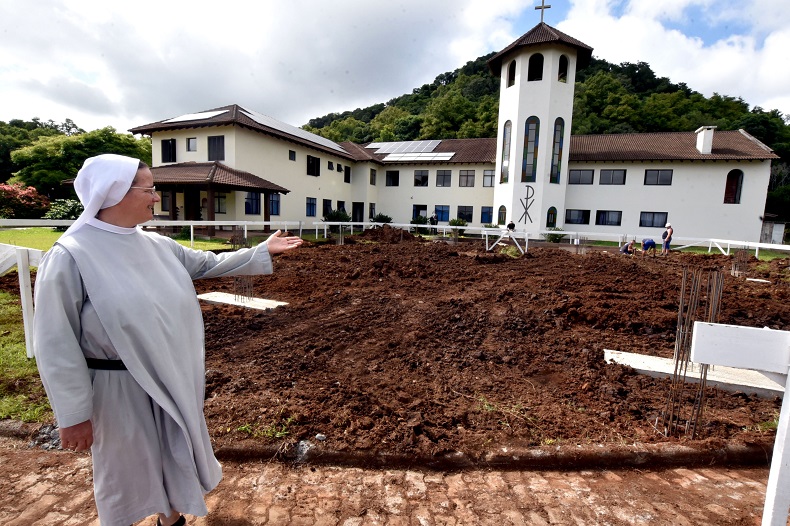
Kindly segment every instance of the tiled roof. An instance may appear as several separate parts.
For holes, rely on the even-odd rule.
[[[577,50],[577,70],[586,66],[590,61],[592,54],[592,48],[578,40],[542,22],[541,22],[508,46],[488,60],[488,65],[491,72],[496,78],[500,76],[502,64],[504,57],[516,48],[535,46],[545,44],[564,44]]]
[[[711,154],[701,154],[696,147],[697,134],[693,132],[614,134],[572,136],[568,159],[573,162],[598,161],[650,161],[673,160],[758,160],[779,158],[772,150],[758,140],[742,130],[735,131],[714,131]]]
[[[165,165],[151,168],[155,185],[204,185],[210,183],[227,187],[236,190],[264,191],[277,192],[286,194],[291,191],[259,177],[251,173],[231,168],[217,161],[202,163],[191,162]]]
[[[496,147],[496,138],[475,138],[471,139],[443,139],[430,153],[454,152],[454,154],[449,161],[423,161],[431,164],[444,163],[473,163],[477,164],[488,163],[495,163]],[[384,161],[388,153],[376,153],[376,148],[367,148],[363,145],[352,143],[342,143],[343,147],[353,155],[356,161],[372,161],[382,164],[421,164],[420,161]]]
[[[141,134],[150,135],[157,132],[186,129],[236,125],[292,142],[347,159],[351,159],[350,155],[343,150],[341,146],[327,139],[269,117],[233,104],[185,116],[171,118],[133,128],[128,131],[134,134]]]

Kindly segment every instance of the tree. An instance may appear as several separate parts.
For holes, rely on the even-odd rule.
[[[23,121],[15,118],[7,123],[0,121],[0,181],[7,181],[18,168],[11,162],[11,152],[15,150],[31,144],[37,137],[55,135],[63,133],[59,128],[67,124],[59,125],[43,123],[37,117],[31,121]],[[71,120],[67,118],[67,122],[76,127]]]
[[[74,195],[72,187],[63,185],[64,180],[76,177],[78,171],[86,158],[105,153],[114,153],[138,158],[147,163],[151,164],[151,144],[149,138],[137,139],[131,134],[118,134],[112,126],[76,135],[60,135],[40,137],[30,145],[14,151],[11,155],[12,162],[20,168],[15,178],[29,186],[33,186],[42,194],[52,199],[69,198]]]

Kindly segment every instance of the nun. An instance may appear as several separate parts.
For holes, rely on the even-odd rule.
[[[86,159],[73,184],[85,210],[41,260],[35,284],[34,349],[41,378],[58,423],[62,448],[78,451],[92,450],[95,501],[101,526],[126,526],[156,514],[158,526],[186,525],[184,514],[203,516],[208,513],[204,498],[221,480],[221,466],[214,456],[203,412],[205,376],[203,319],[192,280],[225,276],[271,274],[272,256],[300,246],[302,239],[277,232],[256,247],[218,255],[187,248],[164,236],[142,230],[138,225],[152,219],[157,196],[150,167],[137,159],[108,153]]]

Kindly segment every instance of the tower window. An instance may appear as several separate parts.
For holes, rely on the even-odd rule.
[[[725,188],[724,203],[727,204],[738,204],[740,203],[743,178],[743,171],[736,169],[729,172],[727,176]]]
[[[550,175],[550,183],[560,184],[560,178],[563,147],[564,123],[563,118],[556,118],[554,129],[553,146],[552,159]]]
[[[515,81],[516,69],[516,61],[514,60],[509,63],[508,69],[508,74],[507,83],[506,87],[510,87],[514,85]]]
[[[511,136],[511,132],[512,126],[511,121],[507,121],[504,126],[503,132],[502,155],[502,159],[500,179],[500,183],[508,183],[509,165],[509,160]]]
[[[561,55],[559,60],[558,81],[565,83],[567,82],[568,70],[568,60],[565,55]]]
[[[523,182],[536,182],[536,177],[538,153],[539,120],[536,116],[532,116],[525,122],[525,130],[521,180]]]
[[[544,58],[542,54],[536,53],[530,57],[529,61],[528,72],[528,81],[541,81],[543,77]]]

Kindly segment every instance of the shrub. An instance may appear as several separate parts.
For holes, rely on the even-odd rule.
[[[41,195],[33,186],[26,187],[20,183],[0,183],[0,217],[10,219],[38,219],[42,217],[49,205],[49,199],[45,196]]]
[[[47,219],[64,220],[76,220],[83,211],[83,206],[78,200],[72,199],[57,199],[52,202],[48,211],[44,214],[43,218]],[[64,226],[53,227],[55,231],[64,231],[68,228]]]
[[[467,226],[468,222],[466,220],[458,218],[454,218],[456,219],[451,219],[448,224],[451,226]],[[466,230],[462,229],[458,229],[457,228],[458,236],[462,236]]]
[[[554,243],[558,243],[562,241],[566,236],[566,234],[541,234],[546,240],[548,242]],[[546,230],[553,231],[563,231],[563,229],[559,227],[550,227]]]
[[[428,224],[428,218],[422,215],[418,215],[410,221],[411,224],[420,225],[424,225]],[[419,234],[427,234],[429,230],[426,228],[422,228],[418,227],[415,231]]]
[[[393,218],[389,216],[381,213],[379,213],[369,219],[371,222],[380,223],[391,223]]]
[[[332,210],[321,219],[326,222],[350,222],[352,218],[346,211],[341,209]],[[339,232],[339,226],[330,226],[330,232],[335,233]]]

